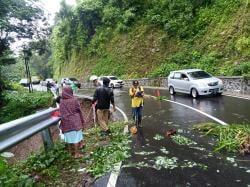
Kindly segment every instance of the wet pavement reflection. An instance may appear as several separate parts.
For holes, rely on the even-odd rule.
[[[131,157],[124,162],[116,185],[117,187],[150,186],[246,186],[250,185],[250,158],[217,153],[213,152],[214,138],[206,137],[192,129],[192,125],[207,122],[211,122],[211,120],[201,114],[184,107],[164,101],[159,101],[152,98],[146,98],[143,113],[143,127],[139,129],[138,133],[132,136],[132,145]],[[228,123],[241,123],[250,121],[249,110],[250,106],[248,101],[225,97],[212,97],[202,98],[194,100],[187,96],[178,95],[171,98],[167,93],[165,93],[168,99],[183,103],[208,113]],[[116,100],[116,105],[120,107],[131,118],[130,100],[126,90],[115,90]],[[167,130],[175,129],[178,134],[191,140],[190,145],[180,145],[174,142],[173,139],[165,136]],[[154,95],[154,90],[146,90],[147,93]]]
[[[165,96],[167,99],[182,103],[192,107],[196,108],[213,116],[214,116],[227,123],[249,123],[250,121],[250,100],[242,99],[226,96],[205,96],[195,99],[191,98],[189,95],[183,94],[177,94],[173,96],[169,95],[168,91],[166,90],[160,90],[161,96]],[[153,89],[145,89],[147,94],[155,95],[155,90]]]

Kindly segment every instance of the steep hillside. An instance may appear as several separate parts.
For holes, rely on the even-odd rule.
[[[237,1],[233,0],[224,1],[224,0],[199,1],[193,0],[178,0],[174,2],[167,0],[140,1],[136,0],[88,1],[80,1],[76,9],[72,10],[65,6],[61,9],[60,16],[60,20],[55,27],[53,31],[52,44],[53,54],[51,62],[53,65],[55,77],[70,76],[74,76],[83,79],[88,77],[92,74],[101,75],[108,74],[117,75],[123,78],[148,77],[166,76],[171,70],[185,68],[201,68],[206,70],[211,73],[218,75],[250,75],[250,6],[248,1],[244,0]]]

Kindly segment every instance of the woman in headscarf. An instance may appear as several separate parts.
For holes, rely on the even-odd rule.
[[[79,153],[79,149],[81,145],[83,139],[83,135],[82,130],[85,122],[84,121],[83,115],[80,108],[80,104],[77,99],[73,95],[73,91],[71,87],[63,87],[62,95],[62,99],[60,100],[60,104],[61,122],[60,127],[62,131],[64,134],[64,138],[65,142],[69,144],[69,154],[75,157],[76,158],[83,156]]]

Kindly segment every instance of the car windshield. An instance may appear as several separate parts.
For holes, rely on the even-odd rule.
[[[77,81],[77,79],[75,78],[69,78],[69,80],[73,81]]]
[[[118,80],[117,77],[108,77],[112,80]]]
[[[200,79],[209,78],[212,76],[210,75],[204,71],[196,71],[194,72],[190,72],[188,73],[191,77],[195,79]]]

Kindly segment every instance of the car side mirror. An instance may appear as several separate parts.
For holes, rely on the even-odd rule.
[[[188,78],[184,78],[185,81],[189,81],[189,79]]]

